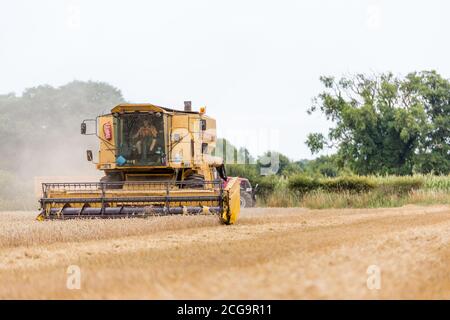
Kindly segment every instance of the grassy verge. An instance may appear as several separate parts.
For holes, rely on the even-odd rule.
[[[319,178],[299,176],[284,180],[279,179],[269,188],[265,187],[265,192],[260,193],[257,205],[271,207],[305,207],[314,209],[337,208],[365,208],[396,207],[408,204],[420,204],[424,205],[435,204],[450,204],[450,176],[427,176],[417,175],[409,177],[388,176],[384,177],[373,176],[369,177],[359,177],[355,176],[334,178]]]

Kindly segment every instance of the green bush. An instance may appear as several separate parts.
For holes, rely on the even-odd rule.
[[[259,173],[257,169],[256,165],[248,164],[227,164],[226,167],[226,172],[228,176],[233,177],[241,177],[246,178],[250,181],[253,186],[258,182],[259,178]]]
[[[411,176],[356,176],[352,175],[330,178],[302,174],[291,176],[287,182],[282,179],[277,179],[273,177],[265,177],[266,185],[271,187],[264,187],[265,193],[258,198],[258,205],[273,207],[286,207],[299,206],[318,209],[327,208],[357,208],[390,207],[400,206],[410,203],[421,204],[450,203],[450,176],[417,175]]]
[[[354,192],[365,192],[374,189],[377,183],[368,177],[352,176],[346,176],[334,178],[317,178],[301,175],[296,175],[298,176],[290,177],[288,185],[290,190],[303,194],[316,190],[321,190],[331,192],[341,192],[345,191]]]
[[[300,175],[296,175],[294,176],[289,178],[288,185],[288,187],[290,190],[298,192],[302,194],[310,192],[319,188],[320,188],[320,183],[318,179],[310,176]]]
[[[421,189],[424,184],[424,180],[422,176],[390,176],[386,177],[378,177],[378,189],[382,192],[386,194],[402,194],[410,192],[414,190]]]
[[[376,182],[368,177],[356,176],[345,176],[336,178],[328,179],[321,179],[320,182],[322,187],[320,189],[331,192],[342,192],[346,191],[351,192],[366,192],[376,188]]]
[[[272,193],[277,189],[279,189],[280,179],[280,178],[275,175],[268,175],[270,176],[265,176],[257,180],[256,182],[258,185],[258,194],[265,196],[266,196]]]
[[[434,175],[425,175],[424,177],[423,175],[424,183],[423,187],[426,189],[431,190],[446,191],[450,191],[450,175],[440,175],[442,176]]]

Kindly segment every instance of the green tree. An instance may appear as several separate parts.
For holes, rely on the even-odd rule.
[[[408,91],[413,92],[419,96],[427,114],[428,130],[423,136],[418,150],[417,163],[417,171],[424,173],[450,174],[450,82],[442,77],[435,71],[424,71],[419,73],[412,73],[407,76],[404,85]]]
[[[332,77],[321,77],[320,79],[325,88],[313,101],[313,106],[307,111],[310,113],[318,111],[324,114],[335,125],[329,130],[327,138],[321,134],[310,134],[306,142],[313,154],[325,147],[337,147],[338,162],[341,167],[347,166],[359,174],[412,174],[414,165],[415,152],[419,145],[421,137],[427,129],[427,119],[423,104],[420,98],[411,87],[403,85],[402,80],[389,73],[372,76],[368,76],[360,74],[352,77],[344,77],[338,80]]]
[[[243,177],[248,179],[252,184],[252,185],[256,185],[260,179],[259,171],[258,170],[255,164],[227,164],[226,167],[226,171],[228,176],[233,177]]]
[[[338,159],[337,155],[332,155],[330,156],[322,156],[315,158],[317,159],[307,161],[304,170],[310,175],[319,175],[327,177],[335,177],[341,174],[342,169],[339,169]],[[347,173],[349,172],[344,172]]]
[[[301,163],[292,161],[287,164],[280,173],[282,175],[287,177],[298,174],[302,173],[304,171],[302,167]]]
[[[260,172],[264,175],[274,174],[281,175],[286,168],[291,162],[288,157],[278,152],[274,151],[266,151],[262,156],[258,157],[257,166]]]

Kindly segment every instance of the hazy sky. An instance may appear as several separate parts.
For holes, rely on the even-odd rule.
[[[435,69],[446,77],[450,77],[449,33],[450,29],[450,2],[446,1],[264,1],[150,1],[124,0],[120,1],[70,0],[10,1],[0,0],[0,94],[12,92],[20,95],[25,88],[43,84],[58,86],[75,79],[105,81],[121,89],[126,99],[132,102],[149,102],[170,107],[182,106],[184,100],[192,100],[194,106],[206,105],[208,114],[218,119],[219,133],[237,144],[248,144],[253,153],[260,153],[268,147],[278,149],[293,159],[312,158],[304,143],[307,133],[314,131],[326,131],[329,124],[319,116],[307,116],[306,109],[310,106],[311,100],[321,89],[318,79],[320,75],[339,75],[360,72],[377,72],[392,71],[399,75],[415,70]]]

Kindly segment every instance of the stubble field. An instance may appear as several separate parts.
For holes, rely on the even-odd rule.
[[[144,219],[36,222],[36,212],[0,212],[0,298],[65,299],[77,298],[112,299],[122,298],[143,299],[285,299],[412,298],[450,298],[450,206],[406,206],[401,208],[373,209],[312,210],[297,208],[284,209],[260,208],[243,210],[238,224],[231,226],[220,225],[216,217],[206,216],[159,217]],[[78,266],[81,273],[80,289],[67,289],[68,269],[71,265]]]

